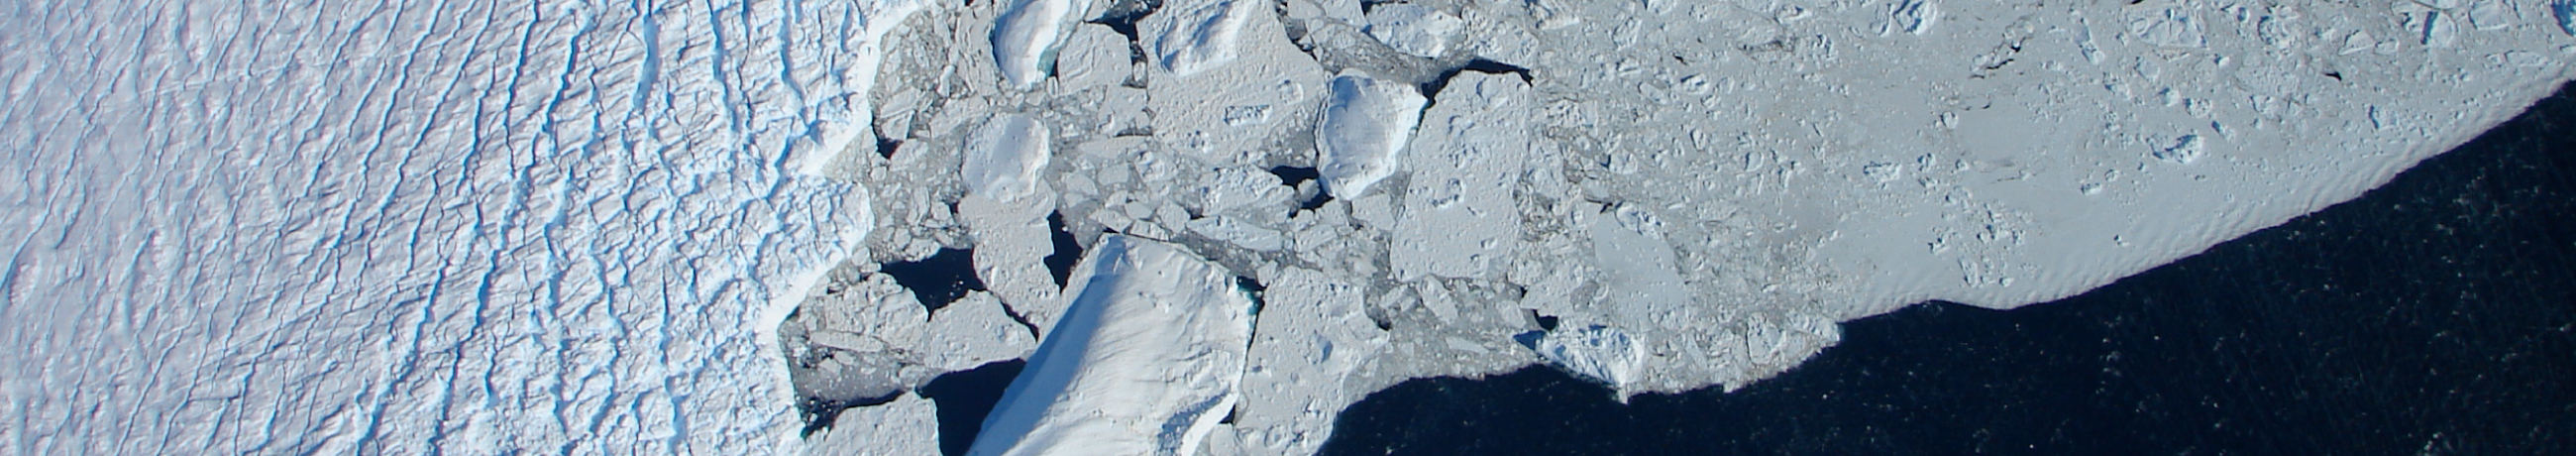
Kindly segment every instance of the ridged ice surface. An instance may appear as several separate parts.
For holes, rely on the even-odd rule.
[[[969,455],[1131,454],[1193,454],[1236,403],[1252,326],[1253,304],[1247,290],[1238,290],[1234,274],[1174,245],[1120,236],[1102,237],[1079,266],[1066,291],[1072,302],[985,421]]]
[[[394,1],[267,5],[178,2],[14,2],[0,8],[0,144],[0,238],[8,267],[1,271],[0,454],[698,453],[737,454],[791,451],[800,427],[776,338],[770,335],[813,270],[848,252],[871,226],[866,188],[798,173],[793,165],[869,117],[864,103],[884,30],[922,5],[900,2],[770,4],[552,4]]]

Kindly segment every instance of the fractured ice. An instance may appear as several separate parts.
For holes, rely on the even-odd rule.
[[[1544,361],[1636,393],[1742,386],[1785,370],[1840,338],[1836,323],[1935,298],[2002,309],[2071,295],[2353,196],[2511,114],[2570,78],[2571,1],[2026,3],[1896,0],[1850,2],[1174,0],[1168,2],[863,0],[830,2],[515,5],[468,2],[327,3],[301,9],[141,1],[113,16],[42,1],[0,18],[0,175],[0,244],[15,246],[0,282],[1,355],[0,453],[505,451],[755,453],[917,435],[924,379],[1061,345],[1029,362],[1060,377],[1166,375],[1175,388],[1031,382],[984,452],[1116,439],[1120,451],[1309,454],[1356,397],[1413,377],[1486,375]],[[1202,328],[1153,332],[1147,345],[1066,342],[1150,320],[1064,294],[1172,283],[1219,308],[1247,308],[1234,277],[1266,285],[1258,331],[1240,311],[1181,312]],[[925,302],[892,275],[942,252],[968,252],[977,289]],[[1058,281],[1048,255],[1113,249],[1139,269],[1206,275]],[[1148,421],[1115,431],[1070,433],[1061,410],[1109,397],[1150,398],[1097,406]],[[1567,322],[1525,346],[1534,314]],[[830,422],[799,409],[857,405]],[[919,451],[911,439],[861,448]]]
[[[1101,238],[1087,253],[1065,291],[1073,300],[987,419],[970,455],[1118,454],[1195,454],[1201,442],[1235,406],[1252,328],[1253,301],[1236,284],[1235,275],[1174,245],[1114,235]]]

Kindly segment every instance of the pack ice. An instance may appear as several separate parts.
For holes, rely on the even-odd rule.
[[[1031,362],[974,450],[1301,454],[1315,452],[1345,405],[1406,378],[1485,375],[1545,362],[1632,394],[1743,386],[1786,370],[1839,339],[1836,323],[1934,299],[2005,308],[2066,297],[2350,197],[2508,117],[2571,78],[2576,11],[2567,1],[2311,2],[1569,1],[853,1],[685,3],[327,2],[297,9],[187,2],[13,2],[0,22],[0,175],[0,246],[0,367],[0,453],[767,453],[850,450],[927,452],[937,406],[917,391],[935,377],[1001,359]],[[966,253],[982,289],[927,303],[886,266]],[[1238,282],[1270,305],[1252,322]],[[1112,412],[1128,421],[1083,423],[1074,410]]]

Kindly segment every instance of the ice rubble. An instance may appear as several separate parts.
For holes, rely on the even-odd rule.
[[[1616,390],[1623,390],[1637,372],[1638,365],[1643,361],[1643,352],[1625,332],[1611,327],[1594,325],[1581,328],[1571,328],[1548,331],[1539,334],[1529,345],[1546,362],[1582,377],[1606,383]]]
[[[973,292],[933,314],[886,274],[848,269],[837,274],[857,276],[829,278],[837,284],[800,304],[799,312],[782,323],[781,335],[788,350],[790,377],[806,400],[830,403],[850,403],[885,397],[917,388],[939,374],[973,368],[987,363],[1023,357],[1036,346],[1036,337],[1020,327],[993,294]]]
[[[1225,268],[1207,262],[1175,245],[1114,235],[1100,238],[1083,259],[1065,293],[1074,297],[1066,315],[1055,325],[987,419],[969,454],[981,455],[1110,454],[1196,454],[1204,437],[1235,407],[1252,326],[1253,301]]]
[[[1023,93],[1004,77],[987,86],[970,73],[941,100],[908,105],[943,127],[907,129],[902,141],[948,143],[980,116],[1015,110],[1056,126],[1064,151],[1044,174],[1071,235],[1089,245],[1102,230],[1172,242],[1267,285],[1269,302],[1306,305],[1264,315],[1244,375],[1248,386],[1237,422],[1217,427],[1206,448],[1227,453],[1302,453],[1330,429],[1330,415],[1358,395],[1413,376],[1488,374],[1542,361],[1613,385],[1621,395],[1748,383],[1784,370],[1839,338],[1834,323],[1934,298],[2007,308],[2066,295],[2344,198],[2502,118],[2566,78],[2567,34],[2514,16],[2511,2],[2471,2],[2438,8],[2184,3],[2148,5],[2008,5],[1909,0],[1847,4],[1632,2],[1359,2],[1289,0],[1274,10],[1212,0],[1166,4],[1138,21],[1146,72],[1118,68],[1123,46],[1096,30],[1066,46],[1085,70]],[[936,178],[870,181],[918,203],[888,203],[895,220],[941,221]],[[894,223],[875,244],[896,251],[925,241],[1004,245],[1017,236],[956,236]],[[1548,315],[1580,325],[1535,333],[1528,315]],[[1261,178],[1277,169],[1314,169],[1316,182]],[[976,42],[922,44],[973,56]],[[900,168],[944,158],[900,155],[889,166]],[[969,195],[957,216],[977,218]]]

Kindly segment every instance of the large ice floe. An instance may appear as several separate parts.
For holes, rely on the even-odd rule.
[[[746,3],[367,2],[284,8],[180,2],[16,3],[0,19],[1,183],[0,344],[0,454],[105,453],[930,452],[939,404],[919,391],[939,376],[1018,358],[1030,363],[974,449],[1309,454],[1332,432],[1333,415],[1362,395],[1413,377],[1486,375],[1544,362],[1633,394],[1742,386],[1782,372],[1839,339],[1835,323],[1936,299],[2004,309],[2068,296],[2354,196],[2511,115],[2568,80],[2576,49],[2576,10],[2563,2],[2481,0],[2336,2],[1572,1],[865,0]],[[1095,432],[1067,411],[1088,408],[1135,419]]]

